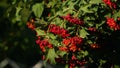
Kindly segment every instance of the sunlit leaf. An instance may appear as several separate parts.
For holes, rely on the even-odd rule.
[[[113,14],[113,18],[116,20],[119,16],[120,18],[120,11],[117,12]]]
[[[43,35],[45,35],[47,34],[43,31],[45,30],[42,30],[38,28],[36,29],[37,35],[41,35],[39,36]]]
[[[67,64],[66,63],[65,68],[69,68],[69,65]]]
[[[58,51],[58,53],[57,51],[58,55],[60,55],[62,57],[68,52],[62,51]]]
[[[80,9],[84,12],[87,13],[93,13],[93,11],[87,8],[91,7],[92,4],[87,4],[82,6],[81,7]]]
[[[55,46],[58,46],[59,45],[59,41],[54,39],[49,41]]]
[[[89,35],[89,33],[83,28],[79,30],[80,37],[84,38],[88,36],[86,35]]]
[[[55,64],[56,63],[55,58],[59,57],[56,55],[58,54],[56,54],[54,49],[49,49],[47,56],[46,62],[48,60],[53,64]]]
[[[20,21],[21,19],[20,13],[19,15],[21,9],[23,8],[19,7],[16,7],[16,21]]]
[[[103,1],[101,0],[90,0],[89,4],[90,3],[95,4],[101,3]]]
[[[55,35],[51,33],[47,33],[47,37],[48,36],[52,39],[56,39],[56,36]]]
[[[44,8],[44,7],[43,3],[36,3],[36,4],[32,6],[32,10],[34,13],[36,17],[40,18],[43,12]]]

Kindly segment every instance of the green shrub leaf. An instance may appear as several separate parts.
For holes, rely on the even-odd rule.
[[[38,28],[36,29],[37,35],[43,36],[41,35],[46,35],[46,33],[42,30]]]
[[[89,33],[83,28],[79,30],[80,37],[84,38],[88,36],[86,35],[89,35]]]
[[[40,18],[43,12],[44,8],[44,7],[43,3],[36,3],[36,4],[32,6],[32,10],[34,13],[36,17]]]
[[[89,4],[90,3],[95,4],[101,3],[103,1],[101,0],[90,0]]]
[[[48,60],[50,60],[51,63],[54,64],[56,63],[55,58],[59,57],[56,55],[58,54],[56,54],[54,49],[49,49],[47,56],[46,62]]]

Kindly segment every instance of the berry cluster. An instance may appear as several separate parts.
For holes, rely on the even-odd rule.
[[[89,27],[88,30],[94,32],[96,31],[96,28],[94,27]]]
[[[63,38],[65,38],[69,36],[70,36],[70,35],[67,30],[63,29],[65,28],[60,28],[60,26],[56,26],[55,24],[50,24],[49,27],[49,32],[53,33],[57,35],[59,35]]]
[[[33,23],[35,22],[27,22],[27,24],[26,24],[29,29],[34,30],[35,29],[35,25]]]
[[[63,39],[63,42],[61,42],[65,45],[64,46],[60,46],[59,49],[63,51],[69,52],[70,51],[75,52],[80,50],[80,45],[81,45],[83,41],[84,40],[80,37],[74,36],[76,37],[72,37],[68,39]]]
[[[120,25],[116,23],[117,22],[113,19],[115,18],[111,18],[107,17],[107,22],[106,22],[110,28],[114,29],[115,30],[119,30],[120,29]]]
[[[94,49],[100,48],[101,47],[97,44],[90,44],[90,47]]]
[[[75,68],[75,66],[80,65],[81,65],[81,66],[85,64],[87,62],[85,60],[83,61],[78,60],[76,56],[74,55],[73,54],[71,58],[68,62],[70,67],[68,68]]]
[[[46,47],[51,48],[53,48],[53,45],[49,43],[47,39],[43,40],[39,40],[41,39],[39,37],[36,41],[36,44],[38,44],[40,48],[42,51],[42,52],[46,52],[46,48],[45,50]]]
[[[86,63],[88,63],[83,59],[84,60],[79,60],[75,55],[71,55],[70,57],[69,55],[69,60],[67,60],[63,58],[59,57],[60,58],[55,58],[55,61],[59,63],[68,64],[69,66],[69,68],[75,68],[75,66],[82,66]]]
[[[69,13],[68,15],[60,17],[70,22],[71,23],[79,25],[83,25],[85,23],[83,21],[77,18],[72,17]]]
[[[112,0],[103,0],[103,2],[111,8],[117,9],[116,8],[116,4],[112,2],[110,1]]]

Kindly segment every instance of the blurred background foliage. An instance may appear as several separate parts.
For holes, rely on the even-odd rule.
[[[9,58],[20,63],[24,63],[23,64],[32,66],[34,64],[40,59],[40,55],[39,46],[36,46],[35,43],[35,38],[36,36],[34,31],[32,31],[26,27],[26,23],[29,19],[30,18],[32,13],[31,8],[31,6],[42,1],[43,0],[0,0],[0,61],[4,60],[5,58]]]

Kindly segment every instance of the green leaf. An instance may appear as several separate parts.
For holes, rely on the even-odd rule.
[[[105,61],[107,60],[104,60],[100,59],[100,63],[101,65],[107,62]]]
[[[21,17],[21,21],[26,23],[27,22],[29,17],[31,13],[32,12],[28,9],[26,8],[22,8],[24,9],[21,9],[20,13]]]
[[[56,40],[51,40],[53,39],[49,40],[54,46],[59,46],[60,45],[58,41]]]
[[[52,7],[53,8],[57,2],[57,0],[53,0],[55,1],[50,1],[47,5],[47,7]]]
[[[89,35],[89,33],[83,28],[79,30],[79,33],[80,37],[84,38],[88,36],[86,35]]]
[[[52,39],[56,39],[56,36],[55,35],[51,33],[47,33],[48,36]]]
[[[69,68],[69,65],[67,64],[66,63],[65,68]]]
[[[114,65],[114,68],[120,68],[120,65]]]
[[[87,40],[88,45],[89,44],[90,44],[94,43],[90,40]]]
[[[81,51],[81,53],[85,56],[87,56],[89,54],[88,51]]]
[[[120,18],[120,9],[118,12],[114,13],[113,18],[116,20],[119,16]]]
[[[87,51],[81,50],[82,51],[78,52],[77,58],[81,59],[89,55],[88,51],[86,50]]]
[[[62,51],[58,51],[57,54],[58,54],[62,57],[68,52]]]
[[[90,0],[89,4],[90,3],[93,4],[97,4],[102,2],[102,0]]]
[[[111,17],[111,13],[107,13],[107,15],[106,13],[104,17]],[[114,16],[114,15],[113,14],[113,16]]]
[[[85,1],[87,0],[81,0],[80,3],[81,4],[89,4]]]
[[[51,63],[54,64],[56,63],[55,58],[57,58],[58,57],[56,53],[55,52],[54,47],[53,49],[49,49],[47,56],[46,61],[49,60],[50,60]]]
[[[74,9],[74,7],[75,3],[71,1],[69,1],[68,4],[70,9]]]
[[[98,67],[99,68],[101,68],[104,63],[105,65],[106,61],[107,60],[104,60],[100,59],[99,62],[100,63]]]
[[[41,36],[46,35],[45,31],[42,30],[38,28],[34,29],[36,30],[38,36],[39,35]]]
[[[16,2],[18,1],[14,0],[12,2],[12,4],[16,4]]]
[[[32,10],[34,13],[36,17],[40,18],[43,12],[44,8],[44,7],[43,3],[36,3],[36,4],[32,6]]]
[[[102,23],[96,24],[96,29],[97,29],[102,26],[105,22],[105,21],[100,22]]]
[[[22,0],[26,3],[28,1],[26,0]]]
[[[16,21],[21,21],[21,17],[19,13],[21,12],[19,11],[23,8],[20,7],[16,7]]]
[[[81,6],[80,10],[81,10],[86,13],[93,13],[93,11],[87,8],[91,7],[92,4],[87,4],[82,6]]]

